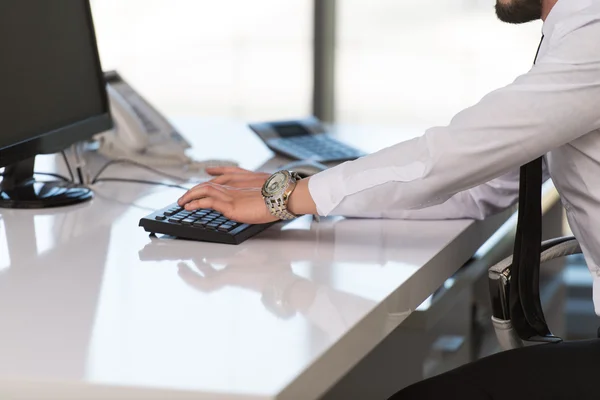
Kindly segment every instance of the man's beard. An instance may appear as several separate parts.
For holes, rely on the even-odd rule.
[[[495,8],[497,16],[501,21],[509,23],[518,24],[524,23],[540,19],[542,14],[542,0],[509,0],[508,4],[501,3],[501,0],[497,0]]]

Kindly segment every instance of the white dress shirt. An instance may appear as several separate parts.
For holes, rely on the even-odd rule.
[[[543,25],[544,40],[535,65],[511,84],[487,95],[477,104],[457,114],[448,126],[431,128],[420,137],[398,144],[352,162],[347,162],[313,176],[309,182],[309,189],[320,215],[339,215],[361,217],[427,219],[472,218],[481,219],[514,205],[518,199],[518,167],[543,155],[546,170],[560,194],[572,231],[579,241],[594,279],[594,299],[596,314],[600,314],[600,0],[558,0]]]

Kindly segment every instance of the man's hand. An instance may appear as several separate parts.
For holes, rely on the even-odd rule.
[[[209,174],[217,177],[208,182],[200,184],[189,190],[178,200],[178,204],[188,210],[208,208],[221,212],[227,218],[238,222],[254,224],[272,222],[278,220],[268,211],[261,193],[261,189],[264,183],[270,175],[265,173],[257,173],[234,167],[220,167],[207,169]]]
[[[196,186],[189,190],[178,200],[178,204],[188,210],[207,208],[221,212],[227,218],[238,222],[254,224],[272,222],[278,220],[268,211],[261,193],[262,186],[270,175],[265,173],[257,173],[234,167],[220,167],[207,169],[208,174],[219,176],[210,181]],[[316,214],[316,207],[308,190],[308,179],[299,181],[289,200],[288,209],[296,215],[311,214]]]

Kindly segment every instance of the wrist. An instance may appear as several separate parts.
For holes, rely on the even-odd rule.
[[[291,194],[288,201],[287,207],[290,212],[296,215],[317,214],[316,205],[313,200],[308,187],[308,183],[311,178],[306,178],[297,182],[296,186],[294,190]]]

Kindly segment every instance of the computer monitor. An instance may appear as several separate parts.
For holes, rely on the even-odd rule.
[[[41,208],[70,205],[88,200],[93,196],[90,189],[72,182],[37,182],[33,179],[35,155],[56,153],[112,127],[104,78],[99,59],[89,0],[54,1],[42,0],[1,0],[0,5],[0,168],[5,167],[0,184],[0,208]]]

